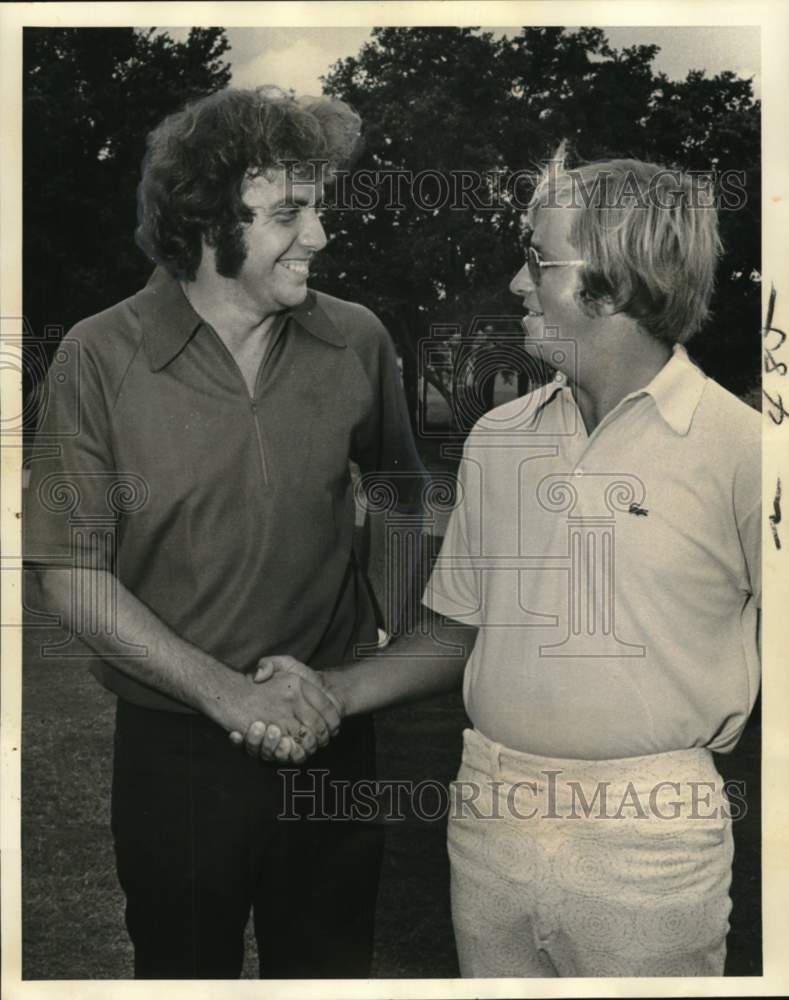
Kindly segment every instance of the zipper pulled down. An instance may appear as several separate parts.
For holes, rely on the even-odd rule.
[[[261,430],[259,422],[258,412],[256,403],[254,401],[250,404],[257,438],[262,478],[265,485],[269,484],[269,474]]]

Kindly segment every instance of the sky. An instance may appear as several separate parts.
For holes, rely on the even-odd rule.
[[[233,69],[233,84],[237,86],[254,86],[269,83],[296,90],[300,94],[318,94],[321,90],[319,77],[327,73],[333,63],[344,57],[357,54],[362,45],[370,38],[370,28],[283,27],[255,28],[226,28],[231,47],[228,57]],[[662,49],[653,63],[657,70],[665,72],[670,78],[684,78],[690,69],[704,69],[710,77],[724,70],[730,70],[744,77],[754,77],[754,95],[760,97],[760,44],[758,27],[618,27],[605,29],[611,45],[618,49],[636,44],[658,44]],[[485,28],[497,34],[517,34],[520,28]],[[189,29],[166,29],[175,37],[184,37]]]

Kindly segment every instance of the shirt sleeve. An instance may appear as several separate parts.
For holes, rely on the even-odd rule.
[[[96,368],[80,339],[68,337],[59,346],[42,388],[37,433],[29,460],[30,474],[24,505],[24,545],[26,561],[30,564],[48,564],[112,569],[113,538],[118,519],[117,493],[118,481],[115,474],[104,397]]]
[[[359,466],[363,476],[363,484],[368,494],[384,490],[391,502],[386,505],[401,512],[419,513],[430,482],[430,477],[421,460],[415,443],[394,346],[386,329],[374,315],[365,310],[377,336],[378,348],[374,368],[369,374],[375,391],[372,411],[355,436],[351,457]]]
[[[748,576],[747,584],[757,606],[761,608],[761,556],[762,552],[761,539],[762,528],[761,503],[758,499],[746,513],[738,518],[738,529]]]
[[[434,611],[465,624],[482,625],[480,570],[473,567],[473,556],[479,553],[479,540],[473,526],[478,523],[476,498],[470,484],[469,463],[464,454],[459,467],[456,503],[450,516],[442,546],[423,596],[423,603]]]
[[[762,513],[761,468],[761,449],[757,446],[748,449],[745,459],[740,462],[735,472],[733,484],[733,501],[736,526],[742,553],[745,576],[741,583],[742,589],[753,596],[756,606],[761,608]],[[772,497],[763,499],[772,503]]]

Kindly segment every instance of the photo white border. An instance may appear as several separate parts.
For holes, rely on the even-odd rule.
[[[21,337],[21,74],[23,26],[189,26],[354,27],[380,25],[593,25],[602,27],[738,25],[762,27],[763,267],[763,319],[771,284],[779,291],[773,325],[789,331],[789,135],[785,108],[789,85],[789,4],[781,0],[648,2],[575,0],[517,2],[295,3],[21,3],[0,5],[0,141],[0,338]],[[789,795],[786,776],[789,763],[789,684],[782,630],[789,606],[789,531],[784,520],[782,551],[775,550],[767,518],[779,475],[789,508],[789,419],[777,427],[769,418],[765,407],[763,442],[764,554],[763,652],[763,879],[764,975],[759,977],[627,979],[473,980],[266,981],[266,998],[447,997],[716,996],[789,995],[789,905]],[[21,981],[20,789],[21,621],[21,434],[18,447],[2,447],[0,614],[3,622],[0,716],[2,724],[0,843],[2,850],[2,996],[8,1000],[35,998],[143,998],[260,998],[262,986],[256,979],[233,982],[137,982],[129,980]],[[0,369],[0,404],[3,416],[21,413],[21,380],[11,368]],[[773,373],[764,380],[770,391],[779,389],[781,377]],[[789,410],[789,375],[784,392]],[[789,343],[780,360],[789,361]]]

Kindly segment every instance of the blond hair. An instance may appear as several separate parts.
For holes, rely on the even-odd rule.
[[[587,263],[582,270],[582,296],[592,309],[605,297],[612,302],[617,311],[634,318],[650,335],[669,343],[685,343],[707,320],[721,244],[712,190],[706,178],[631,159],[616,159],[589,163],[568,170],[564,166],[564,142],[540,176],[529,208],[532,213],[549,207],[578,207],[569,238]]]

